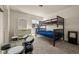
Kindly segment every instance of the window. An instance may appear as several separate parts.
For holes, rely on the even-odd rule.
[[[39,20],[32,20],[32,27],[37,27],[39,24]]]
[[[39,24],[39,20],[32,20],[32,24]]]

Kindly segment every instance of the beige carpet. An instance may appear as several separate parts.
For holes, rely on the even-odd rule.
[[[33,45],[34,47],[33,54],[73,54],[71,53],[75,54],[73,53],[78,54],[79,52],[79,45],[74,45],[67,42],[61,41],[63,40],[57,41],[56,40],[56,45],[57,46],[53,47],[52,42],[51,40],[43,37],[35,37],[35,39]],[[19,41],[14,41],[10,42],[12,47],[15,46],[22,45],[22,42],[25,40],[17,40]]]
[[[35,39],[34,44],[34,49],[33,53],[38,54],[67,54],[72,53],[70,54],[75,53],[79,53],[79,45],[74,45],[64,41],[60,40],[61,41],[56,41],[56,45],[57,46],[53,47],[52,42],[51,40],[43,37],[39,37]]]

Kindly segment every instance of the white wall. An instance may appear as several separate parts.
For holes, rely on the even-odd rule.
[[[26,20],[25,24],[22,24],[25,26],[26,25],[27,30],[28,29],[32,29],[32,20],[34,19],[38,19],[36,20],[41,19],[43,18],[41,17],[40,17],[29,14],[18,11],[14,10],[11,9],[10,12],[10,37],[14,35],[17,35],[18,25],[18,20],[20,19],[22,19]]]
[[[2,45],[4,40],[2,39],[4,39],[3,36],[4,38],[3,33],[3,14],[4,13],[0,12],[0,48],[1,46]]]
[[[4,44],[10,43],[9,42],[9,37],[8,24],[8,18],[9,14],[8,16],[8,10],[7,6],[3,6],[4,10],[3,15],[3,24],[4,28],[3,26],[4,34]]]
[[[2,8],[3,12],[0,12],[0,46],[4,44],[9,43],[9,39],[8,32],[9,34],[8,29],[8,11],[7,6],[3,5],[5,6],[1,5],[0,6]]]
[[[65,26],[65,40],[68,40],[67,36],[69,36],[67,34],[69,30],[72,31],[77,31],[78,33],[79,34],[79,6],[75,6],[65,9],[53,14],[52,17],[49,18],[57,17],[56,16],[58,15],[64,18]],[[78,36],[78,43],[79,41],[79,35]]]

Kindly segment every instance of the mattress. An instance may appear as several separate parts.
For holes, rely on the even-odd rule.
[[[36,33],[44,36],[45,36],[49,38],[54,38],[55,33],[53,32],[55,31],[39,31]]]

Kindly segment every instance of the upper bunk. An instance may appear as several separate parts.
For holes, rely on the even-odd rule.
[[[41,21],[39,22],[39,26],[44,26],[54,24],[56,24],[58,28],[59,25],[63,25],[64,27],[64,18],[59,16],[58,16],[55,18],[43,21]]]

